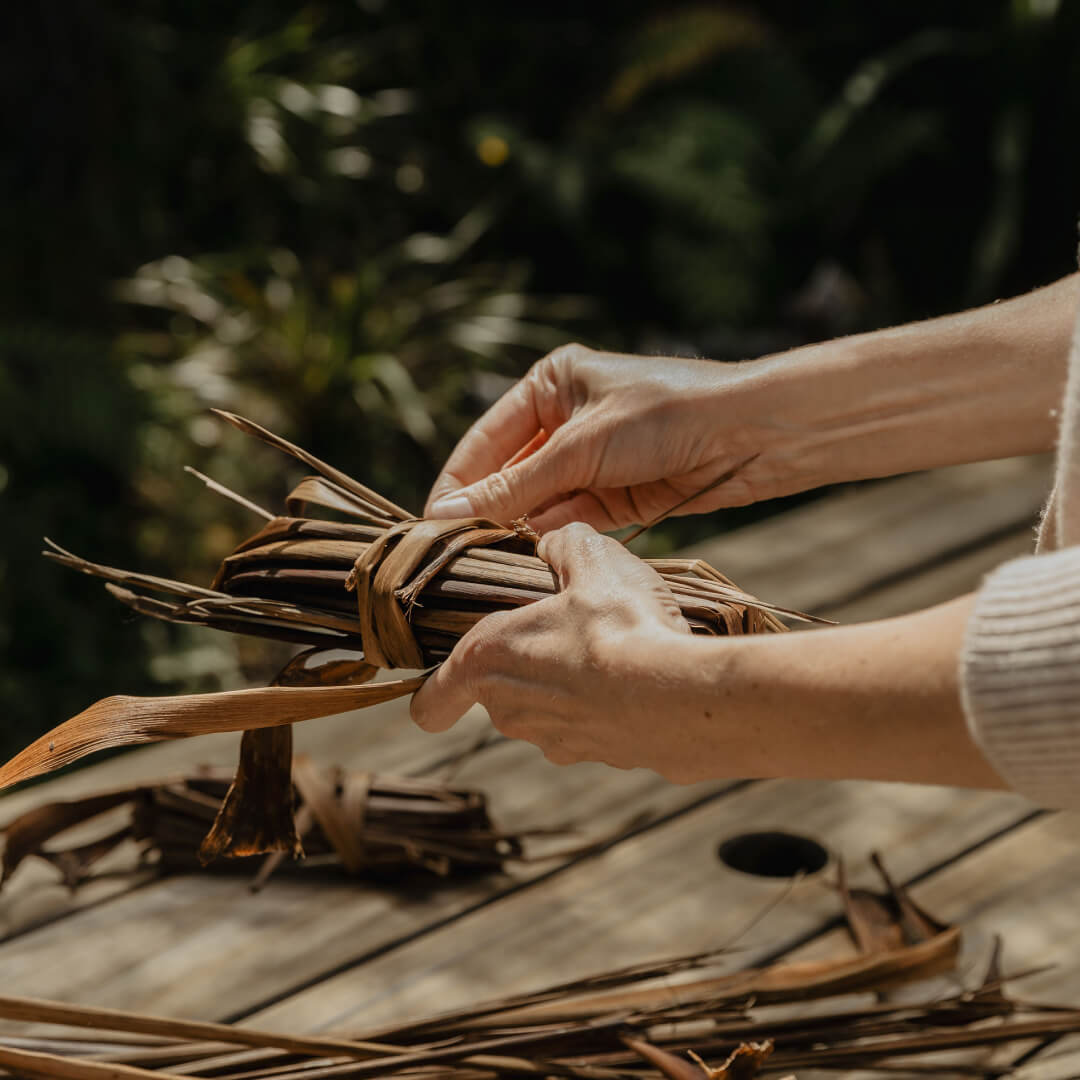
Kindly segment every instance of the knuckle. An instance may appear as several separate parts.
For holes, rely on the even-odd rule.
[[[538,399],[554,404],[565,419],[573,412],[575,403],[582,396],[579,375],[594,351],[579,343],[573,342],[559,346],[533,365],[526,377],[532,381]]]
[[[492,658],[492,641],[487,630],[478,624],[460,640],[454,651],[457,671],[470,688],[475,687],[478,681],[484,677],[490,669]]]
[[[607,596],[595,594],[589,590],[578,587],[568,589],[562,595],[563,601],[571,618],[580,626],[590,629],[593,623],[602,619],[611,612],[614,605]]]
[[[559,531],[562,535],[564,539],[573,543],[587,543],[594,537],[599,535],[592,527],[581,521],[574,521],[566,524]]]
[[[512,639],[513,612],[497,611],[487,615],[461,638],[454,650],[454,656],[461,675],[466,681],[470,689],[477,689],[480,682],[491,675],[506,662],[509,652],[508,642]]]
[[[484,501],[498,512],[507,508],[512,504],[515,493],[505,473],[500,471],[488,474],[478,485]]]
[[[539,368],[545,373],[553,369],[571,367],[576,363],[592,352],[588,347],[577,342],[568,342],[559,346],[550,352],[533,366]]]
[[[482,649],[492,658],[499,654],[513,628],[516,612],[504,610],[498,610],[485,615],[468,636],[476,635],[480,640]]]
[[[560,561],[574,554],[584,553],[598,534],[592,527],[580,521],[571,521],[544,534],[537,550],[539,557],[549,561]]]

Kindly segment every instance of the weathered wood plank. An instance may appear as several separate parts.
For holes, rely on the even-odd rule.
[[[1076,1080],[1080,1075],[1080,1037],[1070,1037],[1047,1049],[1016,1071],[1013,1080]]]
[[[824,606],[816,613],[844,624],[885,618],[923,609],[970,592],[977,588],[985,574],[1007,560],[1032,553],[1034,539],[1030,528],[1024,527],[1001,538],[892,582],[845,603]]]
[[[289,998],[259,1014],[256,1023],[300,1030],[357,1029],[428,1013],[640,961],[716,947],[735,935],[782,890],[783,882],[736,872],[720,864],[716,851],[720,841],[740,832],[776,828],[812,835],[857,868],[868,851],[883,846],[901,877],[949,858],[996,831],[1011,826],[1030,809],[1017,796],[889,784],[771,781],[755,784],[643,834],[532,888]],[[819,874],[798,884],[792,897],[739,942],[738,965],[748,964],[815,931],[840,912],[829,874]]]

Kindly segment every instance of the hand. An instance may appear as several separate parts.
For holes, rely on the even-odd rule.
[[[560,593],[512,612],[490,614],[469,631],[411,700],[414,722],[431,733],[446,730],[477,701],[487,709],[496,728],[505,735],[534,743],[556,765],[597,760],[621,768],[647,766],[678,782],[685,774],[679,757],[688,747],[664,720],[678,687],[668,687],[655,658],[666,642],[678,649],[691,633],[673,596],[657,573],[611,539],[579,523],[545,535],[536,550],[558,576]]]
[[[952,316],[813,345],[735,365],[683,359],[616,355],[570,344],[546,356],[475,424],[457,447],[433,487],[425,514],[438,518],[480,516],[507,523],[526,513],[540,533],[579,519],[603,530],[654,520],[697,493],[704,492],[674,512],[685,514],[750,503],[833,483],[883,476],[955,463],[1043,451],[1053,447],[1068,354],[1080,293],[1080,273],[1013,300]],[[541,431],[550,437],[532,455],[507,465]],[[744,462],[731,479],[706,489]]]
[[[569,344],[543,358],[473,426],[454,451],[432,489],[424,515],[439,518],[481,516],[505,523],[526,514],[537,532],[551,531],[571,521],[583,521],[602,531],[653,520],[762,451],[777,435],[767,422],[754,423],[754,410],[748,406],[739,367],[700,360],[629,356],[599,352]],[[774,494],[768,461],[760,459],[676,512],[690,513],[743,504]],[[537,451],[507,468],[507,462],[542,430],[550,437]]]

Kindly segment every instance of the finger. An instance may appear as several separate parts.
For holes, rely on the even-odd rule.
[[[600,531],[609,531],[651,520],[680,498],[668,481],[663,480],[634,485],[579,492],[566,499],[544,507],[541,511],[530,514],[529,523],[537,532],[549,532],[574,522],[583,522]]]
[[[561,590],[595,596],[601,604],[610,603],[613,596],[641,606],[639,610],[650,614],[680,632],[689,633],[690,629],[673,594],[656,571],[613,539],[598,533],[587,524],[573,523],[543,536],[537,546],[537,554],[552,567],[558,578]]]
[[[743,505],[751,500],[740,477],[721,477],[719,482],[704,480],[697,474],[690,474],[673,480],[662,480],[576,493],[567,499],[555,502],[530,515],[529,524],[536,532],[544,533],[552,531],[572,522],[581,521],[601,531],[609,531],[633,525],[645,525],[659,518],[708,512],[722,506]]]
[[[492,472],[496,471],[536,434],[542,426],[538,416],[532,380],[526,378],[517,383],[471,426],[451,454],[431,490],[424,515],[429,516],[434,505]]]
[[[435,504],[454,497],[458,491],[517,461],[525,448],[530,445],[535,449],[544,442],[541,432],[551,433],[568,418],[560,393],[560,366],[554,353],[533,365],[528,373],[475,422],[452,453],[432,488],[425,510],[425,516],[447,517],[464,515],[444,512],[432,513]]]
[[[413,721],[422,729],[430,733],[443,732],[450,728],[476,703],[477,697],[468,678],[467,663],[470,653],[468,644],[463,651],[461,647],[469,635],[465,636],[444,663],[439,666],[413,696],[410,703],[410,711]]]
[[[608,531],[620,527],[602,500],[590,491],[576,493],[569,497],[547,505],[542,511],[529,513],[528,523],[535,531],[543,534],[554,531],[574,522],[587,524],[598,531]]]
[[[491,472],[478,481],[430,504],[427,510],[428,516],[441,518],[482,517],[507,524],[526,514],[539,505],[564,496],[581,486],[581,481],[589,467],[588,451],[581,444],[575,419],[571,419],[556,431],[536,452],[513,465]]]
[[[537,546],[537,555],[551,566],[556,573],[563,589],[576,588],[601,591],[610,595],[613,589],[617,593],[636,585],[646,585],[651,588],[663,583],[654,570],[611,538],[580,522],[576,522],[543,536]]]

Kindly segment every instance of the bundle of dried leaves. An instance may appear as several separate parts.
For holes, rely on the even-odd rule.
[[[786,963],[715,975],[726,949],[639,965],[391,1027],[322,1036],[291,1036],[244,1027],[185,1021],[0,996],[0,1019],[75,1026],[84,1033],[53,1038],[0,1036],[0,1066],[19,1075],[77,1080],[146,1080],[195,1075],[241,1080],[327,1080],[391,1077],[485,1080],[562,1077],[572,1080],[746,1080],[765,1075],[793,1077],[793,1070],[863,1070],[936,1076],[1006,1076],[1012,1067],[986,1051],[1080,1032],[1080,1011],[1019,1003],[1005,995],[997,948],[982,982],[972,989],[897,1003],[886,992],[954,969],[960,932],[933,920],[885,875],[885,893],[841,889],[857,956],[816,963]]]
[[[528,861],[527,842],[542,832],[504,833],[493,825],[483,793],[472,790],[457,790],[431,779],[391,777],[321,768],[303,754],[294,761],[292,800],[279,807],[267,807],[267,817],[276,812],[291,819],[294,803],[297,835],[306,857],[301,867],[335,868],[354,875],[395,875],[416,870],[443,876],[471,870],[500,869],[512,861]],[[24,860],[34,857],[52,864],[72,889],[93,875],[100,861],[126,841],[135,841],[162,871],[185,871],[208,863],[218,852],[222,829],[203,835],[218,818],[231,778],[219,770],[205,769],[195,775],[149,782],[73,800],[49,802],[24,813],[1,829],[5,842],[0,885],[6,882]],[[262,886],[286,855],[278,850],[262,859],[252,882],[253,890]],[[102,834],[91,840],[65,846],[59,838],[77,826],[96,827]],[[240,856],[259,852],[262,838],[233,835],[233,852]],[[251,863],[241,859],[212,865],[248,869]],[[121,808],[125,820],[116,828],[114,818]]]
[[[379,668],[425,669],[446,657],[456,641],[484,615],[540,600],[558,590],[550,570],[534,553],[536,536],[523,524],[510,529],[483,519],[421,520],[340,471],[251,422],[223,412],[226,421],[302,461],[318,474],[304,479],[287,498],[285,515],[277,517],[207,480],[210,486],[240,501],[268,519],[266,526],[226,557],[210,589],[91,563],[51,543],[46,555],[67,566],[105,580],[107,589],[130,608],[153,617],[307,645],[268,688],[167,698],[110,697],[99,702],[32,744],[0,769],[0,788],[40,775],[99,749],[232,730],[244,730],[239,770],[207,842],[217,854],[295,850],[298,841],[292,824],[272,808],[290,805],[291,723],[391,700],[417,690],[426,675],[366,685]],[[715,569],[695,559],[650,560],[669,586],[695,634],[733,634],[784,630],[777,613],[799,616],[745,594]],[[350,517],[346,522],[305,517],[309,505],[327,508]],[[348,649],[354,658],[330,657]]]

